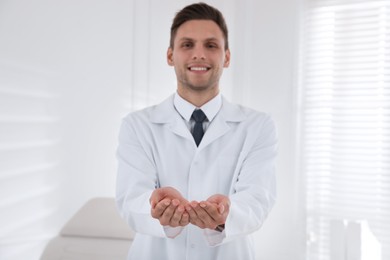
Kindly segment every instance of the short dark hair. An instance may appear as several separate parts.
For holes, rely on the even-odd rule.
[[[201,2],[201,3],[192,4],[185,7],[177,13],[174,19],[171,27],[170,42],[170,48],[174,48],[174,39],[176,35],[178,28],[184,23],[191,20],[209,20],[213,21],[218,25],[222,32],[224,36],[225,44],[225,50],[229,49],[228,48],[228,31],[226,23],[224,18],[221,12],[217,9],[211,6]]]

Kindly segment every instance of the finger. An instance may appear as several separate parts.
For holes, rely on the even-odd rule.
[[[198,218],[197,217],[196,213],[193,209],[191,205],[190,204],[186,206],[186,212],[188,213],[190,222],[193,224],[193,221],[196,221],[194,220]]]
[[[186,208],[186,210],[187,212],[191,223],[194,224],[191,222],[195,221],[196,218],[197,220],[198,216],[197,217],[196,213],[192,207],[191,205],[187,205]]]
[[[190,223],[189,218],[189,214],[187,213],[183,213],[182,217],[180,221],[180,225],[179,223],[180,226],[185,226],[189,224]]]
[[[214,225],[213,220],[206,210],[207,206],[206,203],[199,203],[194,209],[198,218],[202,223],[203,221],[203,226],[205,227],[209,227]]]
[[[189,215],[189,219],[190,223],[197,226],[201,228],[204,228],[204,224],[198,217],[195,208],[197,207],[197,203],[195,202],[191,202],[190,204],[186,206],[186,210]]]
[[[160,220],[160,224],[165,226],[166,225],[170,225],[170,222],[173,215],[176,209],[179,204],[178,200],[172,200],[172,201],[168,207],[166,207],[166,208],[162,214],[162,215],[159,220]]]
[[[225,210],[225,208],[223,204],[221,204],[218,206],[218,210],[220,214],[223,214]]]
[[[163,198],[163,193],[162,189],[158,189],[154,190],[149,200],[150,204],[151,204],[152,208],[156,208],[155,207],[164,197]]]
[[[200,202],[200,207],[204,209],[207,213],[211,219],[212,221],[216,222],[220,221],[221,217],[222,217],[218,209],[218,206],[212,203],[206,202],[202,202],[201,204]]]
[[[230,205],[230,201],[229,197],[225,196],[226,195],[217,194],[215,195],[214,195],[207,199],[207,201],[212,202],[210,203],[223,204],[221,203],[225,204],[225,208]]]
[[[152,209],[156,209],[155,208],[158,202],[153,196],[151,197],[150,197],[149,201]]]
[[[171,203],[172,202],[168,199],[165,199],[156,204],[155,208],[152,208],[151,213],[153,218],[160,218],[166,209]]]
[[[175,209],[175,210],[172,217],[171,218],[169,226],[176,227],[180,225],[180,222],[182,218],[182,216],[184,212],[184,206],[180,205]]]

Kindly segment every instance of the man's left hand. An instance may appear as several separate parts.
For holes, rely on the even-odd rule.
[[[206,228],[216,230],[217,226],[225,224],[227,217],[229,213],[230,205],[230,201],[228,197],[220,194],[217,194],[212,196],[205,201],[198,202],[194,201],[187,205],[186,209],[190,217],[190,223],[197,226],[202,229]]]

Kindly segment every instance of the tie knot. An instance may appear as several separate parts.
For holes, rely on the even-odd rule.
[[[192,118],[196,121],[194,122],[201,123],[206,119],[206,115],[204,113],[201,109],[197,109],[193,111]]]

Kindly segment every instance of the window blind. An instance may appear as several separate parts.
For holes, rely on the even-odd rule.
[[[300,85],[302,166],[305,178],[308,241],[307,242],[307,260],[335,260],[331,245],[339,238],[332,236],[333,223],[345,223],[353,221],[367,221],[369,228],[381,246],[381,260],[390,259],[390,39],[390,1],[362,0],[305,0],[303,15],[301,45],[301,70]],[[344,259],[349,259],[346,252]]]

